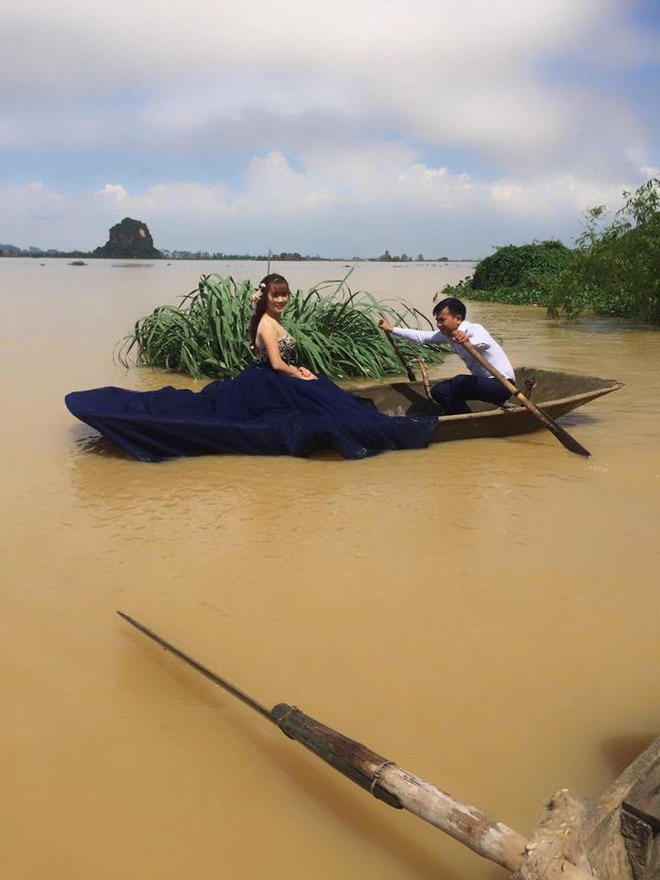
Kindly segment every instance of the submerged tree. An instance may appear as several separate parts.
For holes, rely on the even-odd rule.
[[[585,309],[593,310],[596,314],[629,317],[660,324],[660,179],[652,178],[634,192],[624,191],[625,204],[616,213],[612,221],[605,224],[606,210],[602,205],[591,208],[586,214],[584,230],[576,242],[577,246],[569,266],[546,284],[548,308],[551,314],[573,316]]]
[[[548,240],[519,246],[511,245],[499,248],[495,253],[479,262],[475,269],[471,284],[473,290],[486,290],[520,288],[532,286],[543,276],[554,273],[565,266],[570,258],[570,250],[559,240]]]
[[[621,316],[660,324],[660,179],[652,178],[633,192],[623,191],[624,204],[608,223],[606,207],[601,204],[586,211],[583,230],[572,251],[556,240],[519,246],[507,245],[476,265],[474,275],[442,291],[473,299],[545,306],[551,316],[574,317],[587,310],[600,315]]]

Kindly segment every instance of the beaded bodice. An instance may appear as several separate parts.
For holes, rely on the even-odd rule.
[[[285,331],[285,335],[279,339],[278,343],[280,356],[285,363],[290,364],[294,358],[295,344],[293,337]],[[266,349],[259,345],[257,348],[257,358],[259,363],[268,365],[269,361]]]

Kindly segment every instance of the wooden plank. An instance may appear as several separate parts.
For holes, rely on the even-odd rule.
[[[660,866],[660,754],[645,770],[645,773],[631,789],[622,802],[621,819],[621,832],[625,840],[634,880],[651,880],[658,877]]]
[[[623,809],[636,815],[652,827],[655,833],[660,832],[660,756],[658,761],[651,767],[644,778],[634,786],[623,802]]]
[[[660,866],[657,789],[660,779],[660,737],[657,737],[623,772],[598,800],[585,829],[589,853],[600,880],[656,880]]]

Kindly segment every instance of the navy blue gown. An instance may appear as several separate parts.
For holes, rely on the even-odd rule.
[[[387,450],[422,448],[430,443],[437,429],[437,419],[432,416],[397,417],[380,414],[371,403],[343,390],[322,375],[316,380],[305,381],[273,370],[262,352],[259,362],[249,366],[234,379],[213,381],[198,392],[168,386],[155,391],[138,392],[111,386],[68,394],[64,401],[74,416],[97,430],[139,460],[152,462],[174,457],[224,453],[307,456],[319,449],[334,449],[347,459],[359,459]]]

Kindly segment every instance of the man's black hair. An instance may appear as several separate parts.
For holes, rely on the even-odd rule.
[[[441,312],[446,307],[451,315],[460,316],[463,321],[466,317],[466,307],[462,301],[455,297],[447,297],[436,304],[433,309],[433,315],[435,316]]]

